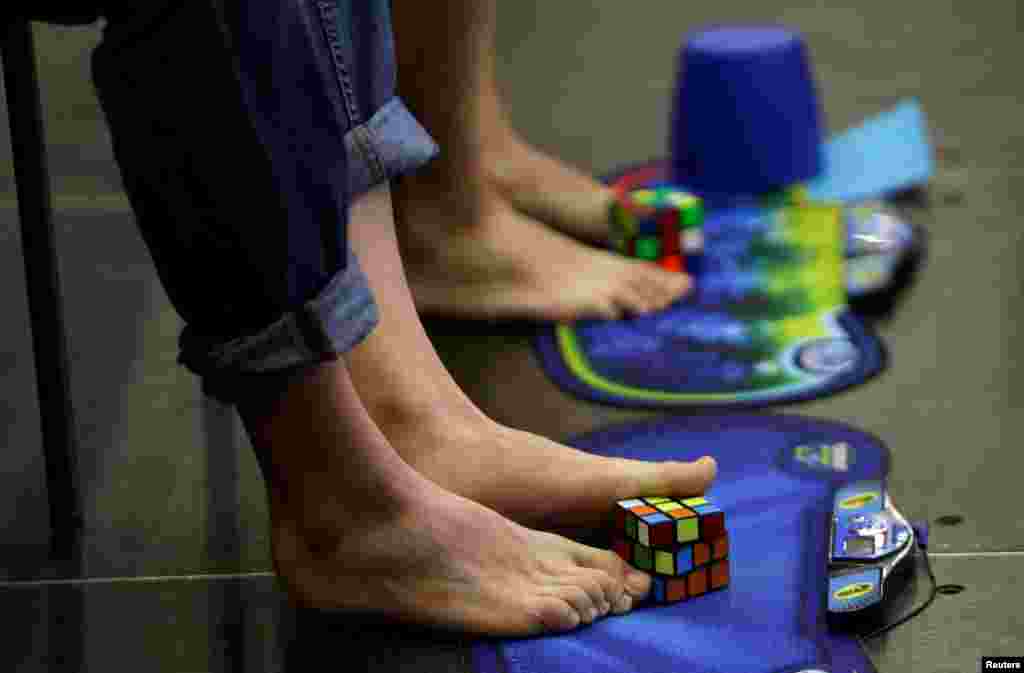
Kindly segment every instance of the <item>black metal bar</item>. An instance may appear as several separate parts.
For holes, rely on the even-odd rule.
[[[81,505],[78,480],[76,424],[69,389],[69,370],[57,260],[54,243],[54,228],[43,130],[42,113],[31,27],[27,20],[15,20],[4,26],[0,50],[11,138],[36,375],[51,524],[51,553],[62,561],[75,549],[82,524]]]
[[[205,439],[206,467],[206,498],[207,526],[206,561],[216,568],[240,569],[242,552],[241,527],[239,519],[239,494],[238,447],[235,410],[208,395],[204,385],[202,407],[202,428]],[[209,670],[237,673],[252,669],[246,665],[246,648],[247,624],[243,581],[236,579],[223,582],[210,583],[208,608],[211,642],[220,645],[210,649]]]

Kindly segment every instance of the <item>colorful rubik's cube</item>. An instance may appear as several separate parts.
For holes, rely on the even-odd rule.
[[[652,574],[651,600],[657,603],[672,603],[701,595],[712,590],[723,588],[729,584],[729,544],[723,511],[705,497],[682,499],[662,497],[644,497],[619,501],[615,509],[613,550],[627,562],[639,569]]]
[[[654,262],[671,271],[681,271],[690,268],[703,251],[703,237],[702,232],[704,213],[702,201],[692,194],[670,187],[660,187],[655,189],[620,190],[611,205],[612,242],[616,250],[625,255]]]

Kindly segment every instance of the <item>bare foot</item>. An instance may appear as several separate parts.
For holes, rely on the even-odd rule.
[[[669,460],[657,462],[601,457],[535,435],[498,424],[455,395],[428,409],[420,406],[414,416],[394,413],[400,406],[392,402],[389,413],[371,411],[396,449],[416,470],[444,488],[477,501],[524,525],[551,530],[574,530],[604,526],[616,500],[645,495],[687,497],[703,494],[715,478],[718,466],[710,456],[693,463]]]
[[[549,533],[527,529],[467,500],[447,494],[428,504],[403,510],[355,512],[360,518],[339,523],[337,535],[317,539],[302,532],[299,523],[279,521],[274,525],[274,554],[276,567],[299,606],[379,615],[405,622],[491,635],[517,636],[566,631],[608,615],[628,612],[650,589],[650,578],[628,569],[616,555]]]
[[[468,192],[448,194],[414,175],[395,187],[395,201],[400,225],[403,260],[416,305],[420,312],[474,318],[524,318],[555,321],[568,321],[587,318],[615,319],[662,309],[684,295],[691,285],[687,275],[668,272],[652,264],[627,258],[584,245],[516,211],[492,190],[477,196]]]
[[[418,119],[443,148],[438,158],[402,179],[394,192],[404,261],[417,306],[424,312],[481,318],[526,318],[561,321],[589,318],[614,318],[661,309],[682,296],[689,286],[689,278],[654,265],[588,247],[517,211],[487,173],[493,146],[507,138],[510,125],[499,99],[495,82],[494,41],[497,3],[493,0],[447,0],[441,3],[392,3],[399,92]],[[549,203],[556,220],[573,221],[563,200],[550,195],[564,192],[579,196],[581,212],[591,213],[603,207],[591,187],[565,178],[565,174],[513,151],[514,146],[497,155],[508,161],[508,185],[513,188],[533,172],[538,180],[552,180],[551,191],[523,188],[506,190],[525,198],[540,191],[547,196],[531,199],[538,206]],[[565,227],[576,236],[584,235],[576,226]],[[593,234],[587,238],[601,240],[606,234]]]
[[[384,309],[377,329],[347,355],[354,383],[372,418],[407,462],[441,486],[483,504],[528,525],[562,529],[599,524],[616,500],[645,494],[692,495],[702,492],[714,476],[714,465],[603,459],[550,441],[535,435],[501,426],[484,415],[456,384],[439,358],[419,320],[398,252],[388,191],[380,189],[355,203],[350,214],[350,240],[367,273],[375,298]]]
[[[601,244],[606,243],[609,235],[609,207],[613,197],[612,189],[572,166],[551,156],[530,144],[511,129],[502,128],[491,135],[492,141],[484,151],[484,164],[487,177],[505,199],[519,211],[577,238]],[[492,128],[503,126],[492,122]]]
[[[650,590],[650,577],[630,569],[616,556],[548,533],[529,530],[476,503],[444,490],[417,473],[400,459],[360,405],[342,362],[324,365],[305,381],[293,386],[272,412],[242,412],[253,444],[269,458],[264,463],[270,497],[273,559],[279,576],[294,602],[302,607],[370,614],[411,623],[491,635],[518,636],[569,630],[610,613],[625,613]]]

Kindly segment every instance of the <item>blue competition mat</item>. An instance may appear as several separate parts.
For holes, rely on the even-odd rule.
[[[886,360],[881,343],[861,320],[849,311],[843,275],[844,237],[840,207],[832,205],[790,205],[774,207],[752,205],[709,211],[703,227],[705,246],[694,295],[660,312],[617,321],[581,321],[544,327],[534,340],[543,370],[565,391],[593,401],[629,407],[746,407],[816,398],[862,382],[882,370]]]
[[[560,388],[581,398],[616,406],[657,408],[688,407],[719,407],[748,408],[813,399],[857,385],[884,369],[888,358],[882,344],[861,320],[848,311],[820,316],[822,335],[787,343],[764,360],[753,362],[743,349],[730,351],[716,335],[733,332],[745,340],[751,329],[743,321],[724,313],[706,312],[679,304],[663,314],[616,323],[587,321],[572,328],[561,326],[543,331],[534,341],[542,367]]]
[[[860,200],[850,200],[843,198],[862,192],[841,190],[830,181],[820,180],[805,186],[805,197],[843,202],[841,217],[845,239],[844,243],[846,291],[850,300],[881,296],[898,289],[905,279],[905,273],[923,256],[927,238],[925,230],[896,215],[879,196],[896,191],[876,186],[876,190]],[[624,189],[669,185],[667,178],[669,168],[667,160],[651,160],[623,168],[605,177],[606,182]],[[890,179],[898,186],[908,188],[907,180]],[[841,137],[832,142],[842,148]],[[861,184],[861,191],[868,186]],[[832,198],[823,195],[833,194]]]
[[[709,494],[725,511],[730,544],[731,583],[726,589],[676,604],[638,608],[626,616],[608,618],[566,634],[533,638],[479,641],[472,651],[476,673],[643,673],[679,671],[690,673],[871,673],[875,670],[854,636],[829,632],[825,625],[825,582],[828,515],[834,489],[850,481],[885,477],[889,468],[889,450],[879,439],[842,424],[794,416],[774,415],[718,415],[685,417],[621,426],[576,438],[569,444],[600,455],[652,460],[693,460],[708,453],[717,459],[720,473]]]
[[[704,253],[695,270],[695,295],[659,313],[620,321],[587,321],[543,327],[535,342],[542,367],[560,388],[587,400],[628,407],[751,407],[819,398],[867,380],[885,368],[884,348],[867,325],[849,308],[851,299],[870,299],[896,288],[922,249],[923,233],[885,210],[881,204],[865,201],[926,183],[933,171],[932,153],[920,105],[912,99],[828,141],[824,173],[793,192],[798,199],[704,195],[709,207],[703,229]],[[667,161],[653,161],[627,168],[608,178],[619,190],[654,189],[667,185]]]

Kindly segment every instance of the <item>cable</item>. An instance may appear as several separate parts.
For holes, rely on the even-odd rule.
[[[929,557],[926,549],[921,549],[920,554],[923,559],[925,568],[931,583],[931,591],[924,603],[897,620],[881,627],[871,632],[866,635],[860,636],[861,644],[880,636],[903,624],[922,613],[925,609],[929,607],[936,598],[938,591],[938,585],[931,566]]]

